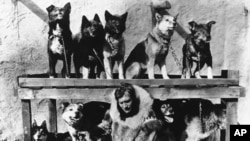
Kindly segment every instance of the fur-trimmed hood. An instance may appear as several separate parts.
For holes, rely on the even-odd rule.
[[[128,126],[133,129],[135,129],[142,125],[145,119],[146,118],[150,116],[149,113],[151,113],[152,109],[153,99],[149,93],[147,91],[140,87],[136,85],[132,85],[135,90],[136,96],[140,101],[139,108],[139,112],[135,115],[131,117],[126,118],[125,121],[121,120],[119,111],[118,110],[117,106],[117,102],[114,95],[115,91],[112,92],[111,97],[111,102],[110,115],[113,121],[113,122],[117,122],[121,125]]]

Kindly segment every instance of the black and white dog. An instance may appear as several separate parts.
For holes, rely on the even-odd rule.
[[[69,78],[70,76],[70,70],[71,54],[72,34],[70,28],[70,15],[71,7],[70,3],[66,3],[64,7],[57,7],[53,5],[50,5],[47,9],[49,20],[48,25],[49,23],[48,42],[48,47],[49,67],[49,74],[50,78],[52,78],[56,77],[56,72],[55,68],[58,60],[62,60],[63,62],[63,67],[61,72],[63,77]]]

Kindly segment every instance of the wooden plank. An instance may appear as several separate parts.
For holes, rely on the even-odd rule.
[[[232,79],[239,80],[239,71],[237,70],[222,70],[221,74],[223,78],[227,78]]]
[[[22,106],[22,111],[23,125],[24,139],[25,141],[29,141],[33,140],[31,138],[31,105],[30,100],[21,100]]]
[[[87,89],[89,88],[81,89],[74,88],[68,89],[44,89],[36,90],[24,88],[20,88],[18,93],[20,99],[47,99],[45,98],[52,99],[85,99],[91,101],[100,101],[109,102],[109,96],[112,91],[114,91],[114,88],[97,89]],[[211,87],[207,88],[146,88],[147,91],[152,94],[153,97],[162,99],[166,99],[168,98],[173,99],[194,98],[236,98],[240,97],[240,95],[241,87]]]
[[[230,141],[230,125],[237,125],[237,115],[238,99],[228,99],[224,100],[226,101],[226,108],[227,112],[226,110],[227,114],[226,113],[227,117],[226,115],[227,118],[227,124],[226,137],[226,141]]]
[[[152,80],[146,79],[121,80],[117,79],[111,80],[102,79],[104,80],[88,79],[89,80],[80,79],[74,79],[76,78],[71,79],[57,78],[52,79],[48,78],[19,78],[18,83],[19,81],[19,86],[23,88],[48,88],[55,87],[53,88],[68,87],[118,87],[122,81],[123,82],[145,86],[152,86],[150,85],[157,86],[187,86],[222,86],[220,85],[227,86],[238,86],[240,82],[236,79],[227,79],[223,78],[209,79],[171,79],[167,80],[161,79],[156,79]]]
[[[56,100],[54,99],[49,99],[48,103],[49,109],[49,131],[55,133],[57,133],[57,115]]]

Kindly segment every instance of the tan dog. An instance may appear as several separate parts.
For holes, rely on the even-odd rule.
[[[126,79],[141,78],[143,74],[147,71],[148,73],[148,78],[150,79],[154,79],[154,73],[155,75],[154,68],[155,65],[159,65],[160,68],[164,79],[169,79],[167,72],[167,68],[166,64],[167,60],[167,56],[169,49],[170,40],[176,26],[176,23],[177,15],[174,17],[166,14],[162,14],[156,13],[155,15],[157,23],[156,24],[152,31],[150,32],[145,40],[141,42],[133,49],[125,63],[125,71]]]

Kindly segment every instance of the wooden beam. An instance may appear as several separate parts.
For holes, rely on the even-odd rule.
[[[225,99],[226,103],[226,110],[227,124],[226,137],[226,141],[230,141],[230,125],[237,125],[237,113],[238,103],[238,99]]]
[[[24,88],[20,88],[18,93],[20,99],[85,99],[91,101],[100,101],[109,102],[109,96],[114,90],[114,88],[110,88],[100,89],[101,88],[91,89],[87,88],[83,89],[72,88],[68,89],[41,89],[37,90]],[[153,97],[161,99],[168,99],[166,98],[173,99],[194,98],[236,98],[240,97],[240,95],[241,87],[212,87],[208,88],[145,88],[148,92],[152,94]]]
[[[152,80],[146,79],[141,79],[123,80],[115,79],[111,80],[101,79],[103,80],[89,79],[88,80],[80,79],[73,78],[73,79],[56,78],[52,79],[48,78],[19,78],[18,81],[19,87],[24,88],[51,88],[76,87],[116,87],[120,86],[120,83],[123,82],[139,85],[144,86],[151,86],[149,87],[156,86],[154,87],[163,86],[170,86],[168,87],[178,86],[182,87],[191,86],[195,87],[198,86],[238,86],[240,82],[236,79],[227,79],[223,78],[209,79],[171,79],[167,80],[161,79],[156,79]]]
[[[57,115],[56,100],[54,99],[49,99],[48,103],[49,111],[49,131],[53,133],[57,133]]]
[[[23,125],[24,139],[25,141],[29,141],[33,140],[31,138],[31,105],[30,100],[21,100],[22,106],[22,111]]]

